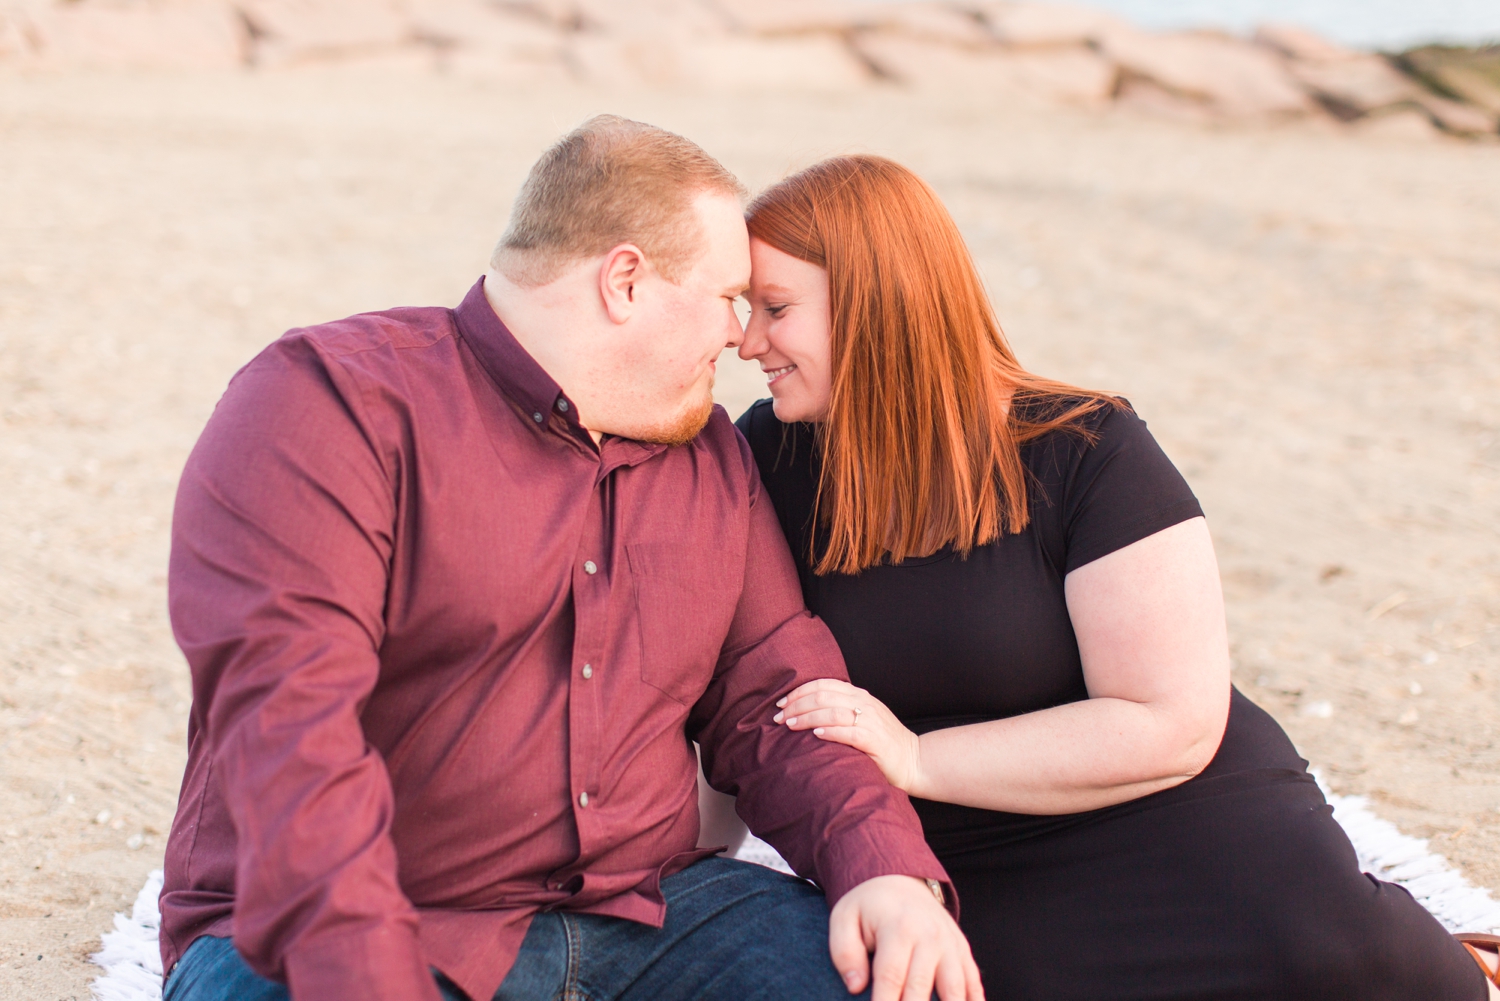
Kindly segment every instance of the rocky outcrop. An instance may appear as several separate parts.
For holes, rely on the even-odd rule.
[[[395,57],[436,71],[543,83],[566,81],[612,87],[833,91],[888,87],[1125,108],[1209,124],[1324,117],[1342,121],[1419,116],[1434,127],[1458,135],[1495,135],[1500,117],[1500,55],[1494,50],[1421,49],[1396,57],[1350,51],[1293,25],[1266,25],[1250,40],[1214,32],[1144,33],[1113,15],[1082,5],[997,0],[911,0],[875,3],[865,0],[0,0],[0,62],[40,69],[76,67],[257,70]]]
[[[1372,116],[1418,112],[1449,133],[1475,135],[1495,133],[1500,115],[1500,53],[1486,59],[1483,50],[1422,48],[1393,59],[1381,55],[1349,51],[1296,28],[1270,25],[1259,30],[1255,40],[1283,57],[1288,73],[1335,117],[1346,121]]]
[[[1303,116],[1312,111],[1312,99],[1288,73],[1283,61],[1270,51],[1229,36],[1208,32],[1152,34],[1134,30],[1108,32],[1102,41],[1101,51],[1119,66],[1123,74],[1143,80],[1178,97],[1205,104],[1205,111],[1236,119],[1252,119]]]
[[[130,69],[165,68],[175,70],[230,69],[246,64],[251,51],[251,38],[238,12],[228,4],[160,2],[156,0],[93,0],[86,3],[0,4],[0,61],[71,68]]]
[[[1438,46],[1429,46],[1409,51],[1401,56],[1399,62],[1405,70],[1437,92],[1481,109],[1490,114],[1500,116],[1500,45],[1477,50]]]
[[[238,0],[236,7],[254,38],[253,59],[259,65],[294,64],[388,52],[402,46],[412,37],[413,25],[403,9],[393,0]]]

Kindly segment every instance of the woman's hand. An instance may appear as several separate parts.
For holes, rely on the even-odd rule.
[[[811,730],[820,739],[845,744],[866,753],[878,766],[892,786],[912,794],[920,780],[920,747],[918,735],[907,729],[885,705],[866,691],[847,682],[831,679],[820,679],[801,685],[776,703],[780,710],[773,719],[795,730]]]

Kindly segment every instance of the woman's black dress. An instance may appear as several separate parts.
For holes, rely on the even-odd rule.
[[[1481,1001],[1488,995],[1475,962],[1403,888],[1360,874],[1354,851],[1288,738],[1271,717],[1235,690],[1225,736],[1214,760],[1199,776],[1177,787],[1113,807],[1067,816],[1018,815],[913,799],[928,840],[955,882],[963,919],[990,998],[1000,1001],[1086,999],[1376,999]],[[869,690],[917,733],[1012,716],[1088,697],[1064,594],[1067,572],[1202,512],[1194,495],[1137,416],[1111,408],[1085,421],[1096,439],[1056,432],[1022,449],[1031,480],[1031,526],[959,559],[947,551],[849,575],[814,576],[808,566],[816,461],[811,425],[782,425],[764,400],[739,418],[799,566],[807,605],[833,630],[854,683]]]

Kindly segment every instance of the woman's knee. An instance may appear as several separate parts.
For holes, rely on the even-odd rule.
[[[1362,887],[1343,901],[1327,901],[1311,915],[1291,916],[1284,934],[1278,936],[1277,953],[1289,985],[1296,985],[1302,992],[1291,996],[1401,1001],[1416,997],[1449,998],[1479,1001],[1485,997],[1473,963],[1448,932],[1404,888],[1361,875]]]

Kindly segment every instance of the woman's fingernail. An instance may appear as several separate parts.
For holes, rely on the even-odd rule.
[[[782,722],[784,714],[779,712],[773,717],[773,722],[780,723]]]
[[[824,729],[820,727],[821,728],[815,728],[813,732],[815,735],[822,736],[824,732]]]
[[[788,698],[784,697],[778,701],[774,704],[778,707],[785,707]]]
[[[859,981],[859,974],[855,970],[844,973],[843,978],[851,991],[854,990]]]
[[[794,725],[797,721],[798,717],[793,717],[786,719],[786,724],[790,726],[790,725]]]

